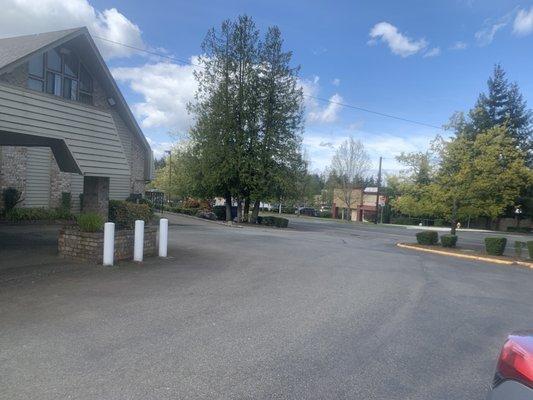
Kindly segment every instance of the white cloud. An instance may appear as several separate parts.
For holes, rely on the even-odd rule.
[[[310,122],[327,123],[331,123],[338,120],[339,113],[342,107],[339,103],[343,103],[343,98],[337,93],[331,96],[327,104],[322,106],[316,98],[318,95],[320,88],[318,76],[314,76],[311,80],[300,80],[300,84],[303,90],[307,114],[307,120]]]
[[[147,136],[146,138],[154,154],[154,158],[159,159],[163,157],[165,153],[165,151],[170,150],[175,144],[175,143],[168,141],[160,142],[153,139]]]
[[[2,0],[0,18],[0,37],[5,37],[65,29],[83,26],[87,26],[92,35],[140,48],[145,48],[140,28],[115,8],[111,8],[100,11],[96,9],[86,0]],[[100,40],[94,39],[105,58],[130,56],[135,50]]]
[[[480,46],[486,46],[492,43],[497,32],[506,26],[508,22],[498,22],[483,28],[474,34],[477,41]]]
[[[426,52],[423,57],[426,58],[435,57],[440,55],[441,53],[441,49],[438,47],[434,47]]]
[[[180,133],[186,132],[191,125],[192,119],[187,110],[187,104],[193,100],[197,87],[193,72],[196,67],[192,65],[179,65],[172,63],[161,62],[153,64],[148,64],[138,67],[122,67],[112,69],[112,73],[116,80],[126,84],[135,92],[143,97],[143,101],[133,104],[132,108],[136,116],[140,121],[143,128],[164,128]],[[196,58],[191,58],[191,64],[197,64]]]
[[[385,42],[393,53],[402,57],[407,57],[415,54],[426,48],[428,44],[425,39],[414,40],[399,32],[395,26],[387,22],[379,22],[371,30],[369,34],[371,38],[369,42],[370,45],[374,44],[379,40]]]
[[[332,81],[332,83],[333,85],[338,87],[340,85],[341,81],[339,78],[334,78]]]
[[[354,132],[349,130],[341,130],[341,135],[334,135],[331,133],[313,131],[305,134],[303,144],[312,161],[312,168],[322,170],[330,165],[331,161],[336,149],[350,136],[361,140],[370,156],[372,162],[376,167],[380,156],[385,157],[384,168],[390,171],[396,171],[402,168],[393,158],[403,152],[409,152],[422,151],[428,148],[431,141],[435,135],[418,134],[407,137],[399,135],[391,134],[371,133],[362,131]]]
[[[528,10],[530,11],[520,9],[517,14],[514,21],[513,26],[513,31],[515,34],[523,36],[533,33],[533,6]]]
[[[452,50],[465,50],[468,46],[468,44],[464,42],[460,41],[456,41],[450,48]]]

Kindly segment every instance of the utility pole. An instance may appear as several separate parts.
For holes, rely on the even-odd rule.
[[[170,207],[171,203],[170,205],[171,200],[171,188],[172,180],[171,182],[172,174],[172,167],[171,150],[167,150],[165,151],[169,156],[169,176],[168,195],[168,201]]]
[[[376,224],[378,223],[379,209],[379,205],[380,189],[381,183],[382,163],[382,158],[380,155],[379,161],[379,165],[377,183],[376,202],[376,214],[374,222]]]

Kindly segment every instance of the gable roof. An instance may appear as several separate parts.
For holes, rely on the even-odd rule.
[[[5,38],[0,39],[0,70],[7,67],[28,55],[31,55],[37,52],[44,47],[46,47],[67,36],[82,29],[83,28],[76,28],[72,29],[51,32],[29,35]]]
[[[0,39],[0,74],[7,72],[19,65],[25,62],[34,55],[38,53],[43,53],[66,42],[74,40],[86,50],[88,49],[92,52],[94,56],[87,60],[98,77],[100,82],[108,94],[116,100],[116,107],[128,126],[139,138],[147,151],[147,160],[151,159],[151,148],[116,83],[111,73],[86,27],[75,28],[51,32]]]

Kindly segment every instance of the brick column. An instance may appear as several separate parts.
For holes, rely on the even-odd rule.
[[[98,177],[84,176],[83,199],[83,212],[95,212],[103,216],[107,222],[108,217],[109,195],[109,178],[105,177]]]

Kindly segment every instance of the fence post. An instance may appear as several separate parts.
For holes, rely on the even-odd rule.
[[[144,220],[135,220],[134,247],[134,261],[141,262],[143,261],[144,243]]]
[[[111,222],[104,223],[104,235],[103,258],[103,265],[108,266],[113,266],[114,256],[114,236],[115,224]]]
[[[159,231],[159,257],[167,257],[168,237],[168,219],[164,218],[162,218],[161,220],[160,218]]]

